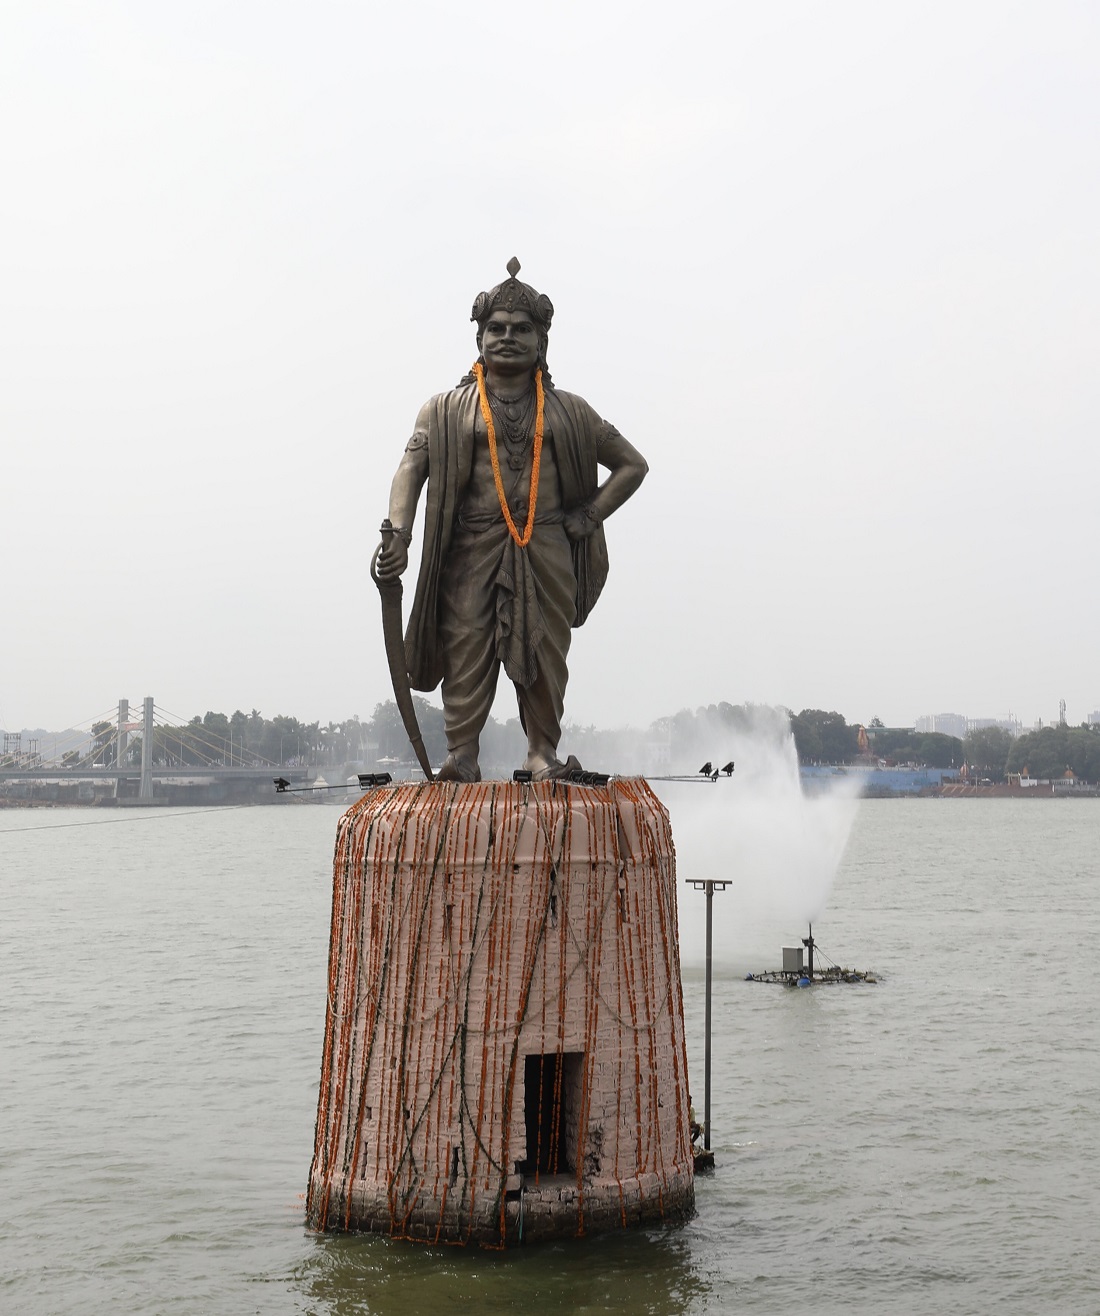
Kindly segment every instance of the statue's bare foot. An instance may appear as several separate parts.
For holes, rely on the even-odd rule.
[[[448,754],[435,777],[437,781],[454,781],[472,783],[481,781],[481,774],[477,761],[466,756],[452,752]]]
[[[581,770],[581,765],[575,756],[571,755],[563,762],[553,755],[547,756],[533,752],[528,754],[524,768],[532,773],[533,780],[540,781],[559,779],[566,777],[572,772]]]

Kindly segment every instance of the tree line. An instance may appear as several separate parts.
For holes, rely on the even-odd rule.
[[[965,763],[971,776],[1003,783],[1009,774],[1026,773],[1037,779],[1061,778],[1067,769],[1083,780],[1100,781],[1100,726],[1092,724],[1050,726],[1015,737],[1001,727],[976,728],[963,739],[937,733],[920,733],[908,728],[885,728],[876,717],[865,727],[868,754],[891,763],[910,763],[939,768],[960,768]],[[791,715],[791,724],[801,762],[851,763],[860,757],[859,726],[849,726],[838,713],[807,710]]]
[[[692,771],[715,755],[733,757],[738,737],[762,732],[781,736],[789,728],[800,762],[845,765],[869,759],[947,769],[969,765],[971,774],[997,782],[1025,769],[1035,778],[1061,777],[1068,767],[1083,780],[1100,781],[1100,726],[1050,727],[1015,738],[997,726],[975,730],[963,738],[886,726],[877,718],[851,725],[839,712],[814,709],[792,710],[723,702],[683,710],[655,721],[645,728],[608,729],[568,724],[562,743],[584,763],[619,771]],[[154,728],[153,762],[170,766],[200,766],[215,763],[231,766],[279,765],[339,769],[413,762],[412,751],[395,702],[379,702],[369,718],[354,716],[322,725],[281,714],[267,719],[258,710],[196,714],[186,726]],[[488,776],[506,776],[524,760],[527,742],[517,717],[502,722],[490,716],[482,738],[482,759]],[[413,697],[420,728],[431,762],[441,763],[447,752],[442,710],[418,695]],[[117,754],[117,727],[106,721],[93,725],[93,744],[87,754],[65,757],[114,766]],[[126,766],[140,766],[141,734],[131,734],[125,750]]]

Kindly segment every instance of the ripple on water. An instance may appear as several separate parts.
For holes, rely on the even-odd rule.
[[[1087,974],[1074,966],[1100,936],[1092,870],[1100,807],[873,801],[864,804],[815,935],[835,958],[882,973],[879,986],[797,992],[745,983],[731,962],[716,972],[712,1120],[718,1169],[697,1182],[698,1216],[682,1228],[500,1255],[399,1246],[379,1238],[314,1238],[301,1227],[321,1050],[335,809],[257,809],[22,835],[0,816],[5,880],[0,886],[0,1024],[4,1069],[0,1082],[0,1308],[26,1316],[192,1314],[513,1311],[761,1312],[997,1316],[1100,1311],[1094,1223],[1100,1215],[1100,1068]],[[702,971],[687,970],[684,990],[695,1106],[702,1106]],[[780,922],[766,932],[775,954],[804,931]],[[738,927],[719,925],[719,941],[738,959]]]

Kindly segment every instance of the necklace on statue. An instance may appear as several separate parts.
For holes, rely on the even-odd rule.
[[[498,498],[509,533],[519,547],[526,547],[530,541],[535,521],[540,466],[544,432],[544,394],[541,370],[536,369],[534,397],[535,413],[534,440],[527,523],[521,536],[511,515],[502,479],[498,454],[494,410],[490,403],[482,365],[476,361],[472,371],[477,383],[481,413],[486,426],[490,456]],[[529,418],[529,414],[523,422],[523,448],[526,446]],[[508,421],[505,413],[506,444]],[[514,423],[518,431],[520,423],[518,418]]]
[[[513,406],[532,397],[532,389],[529,385],[515,395],[505,396],[497,393],[486,384],[486,390],[491,400],[501,406]]]
[[[522,471],[526,463],[527,446],[532,434],[532,422],[536,406],[536,400],[533,393],[522,395],[513,402],[506,402],[487,389],[498,436],[502,435],[506,444],[508,465],[512,470]]]

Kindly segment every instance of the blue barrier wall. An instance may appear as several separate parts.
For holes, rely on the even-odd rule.
[[[941,785],[945,781],[958,780],[958,770],[934,768],[886,768],[857,765],[838,766],[832,765],[801,765],[800,778],[804,788],[811,791],[816,787],[823,788],[835,781],[852,778],[858,781],[862,794],[916,794],[923,790]]]

